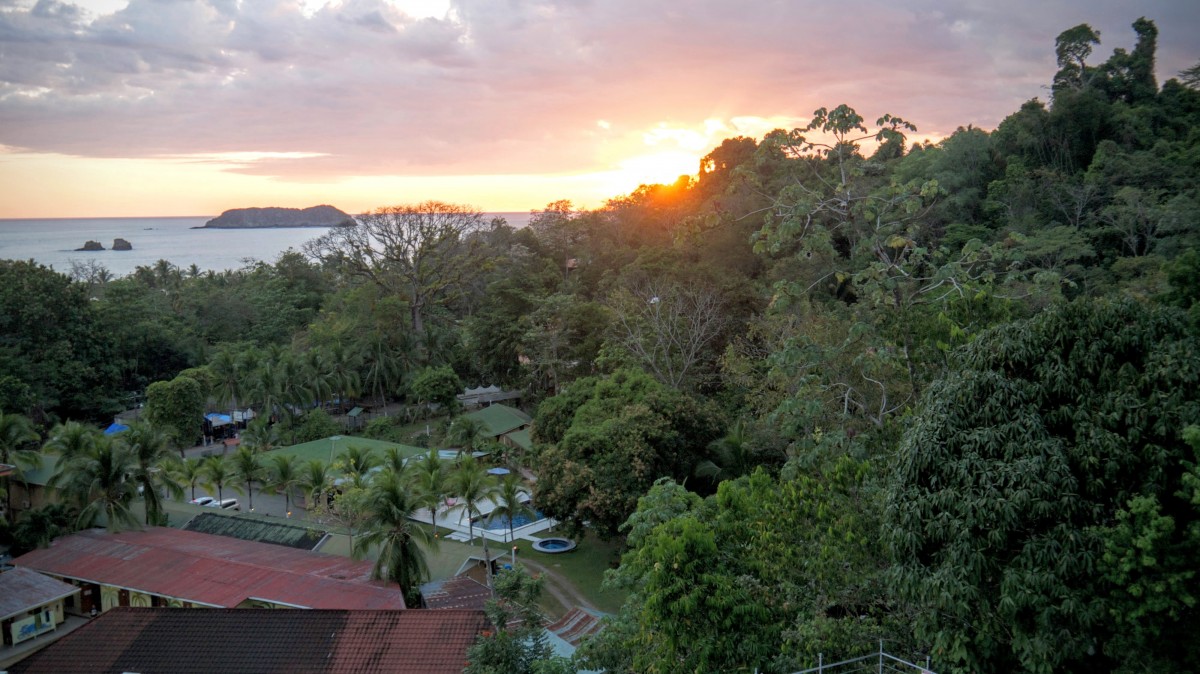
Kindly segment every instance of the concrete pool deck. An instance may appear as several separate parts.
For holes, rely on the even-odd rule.
[[[440,507],[437,512],[437,526],[449,529],[453,532],[446,537],[452,540],[467,542],[472,539],[465,514],[465,507],[461,505],[453,505]],[[557,522],[550,518],[544,518],[524,525],[515,527],[513,531],[513,538],[535,542],[542,539],[536,535],[552,531]],[[508,529],[489,530],[477,525],[472,528],[475,539],[486,537],[490,541],[503,543],[511,541]],[[433,524],[428,508],[417,511],[412,519],[427,524]],[[488,508],[485,512],[489,512],[494,508]]]

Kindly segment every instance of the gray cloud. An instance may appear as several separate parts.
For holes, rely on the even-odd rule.
[[[131,0],[125,9],[98,18],[68,2],[41,0],[32,7],[3,0],[0,9],[0,144],[40,151],[103,157],[130,157],[244,151],[320,153],[319,158],[265,161],[243,170],[287,177],[387,174],[540,173],[590,168],[596,152],[596,120],[605,119],[618,129],[642,129],[661,122],[695,126],[710,117],[808,115],[814,108],[848,102],[869,118],[888,111],[915,122],[923,131],[948,133],[961,124],[992,127],[1029,97],[1042,96],[1054,70],[1054,36],[1081,21],[1101,29],[1104,40],[1096,59],[1134,42],[1129,24],[1143,13],[1160,27],[1160,70],[1165,77],[1195,62],[1200,8],[1176,1],[1056,3],[1023,0],[1005,5],[984,1],[888,3],[856,0],[836,4],[784,0],[664,2],[637,0],[459,0],[448,19],[412,18],[385,0],[346,0],[307,16],[288,0]]]

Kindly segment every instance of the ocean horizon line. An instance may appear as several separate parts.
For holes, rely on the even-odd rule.
[[[83,220],[150,220],[214,218],[218,215],[200,214],[202,215],[152,215],[130,216],[74,216],[56,217],[50,216],[28,217],[0,217],[0,223],[9,222],[48,221]],[[501,216],[510,215],[528,216],[532,211],[478,211],[483,215],[497,215]]]

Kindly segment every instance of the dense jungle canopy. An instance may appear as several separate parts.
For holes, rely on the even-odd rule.
[[[0,261],[0,410],[44,431],[67,420],[108,423],[113,413],[144,399],[176,446],[195,441],[203,399],[280,412],[276,426],[291,438],[321,437],[329,428],[298,408],[316,399],[452,404],[463,385],[519,389],[534,422],[534,449],[521,459],[540,477],[534,499],[567,527],[623,539],[626,553],[607,581],[630,592],[625,608],[579,654],[579,665],[611,672],[787,672],[872,650],[881,638],[890,652],[933,661],[936,672],[1200,672],[1200,577],[1200,213],[1200,65],[1160,84],[1155,77],[1155,24],[1141,18],[1132,24],[1137,45],[1098,57],[1099,35],[1085,24],[1061,33],[1047,99],[1032,98],[991,131],[965,126],[935,145],[907,141],[920,122],[882,113],[873,124],[847,104],[818,109],[806,127],[726,140],[673,185],[646,185],[593,211],[553,202],[519,230],[458,205],[433,202],[383,207],[271,263],[220,273],[180,269],[166,261],[119,279],[92,268],[68,276],[28,261]],[[2,437],[6,453],[37,446],[36,433]]]

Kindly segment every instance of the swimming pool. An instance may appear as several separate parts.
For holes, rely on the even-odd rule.
[[[498,516],[492,519],[482,518],[475,522],[475,526],[480,527],[489,531],[508,531],[509,527],[509,518],[506,516]],[[512,520],[514,529],[545,519],[545,515],[540,511],[535,511],[535,517],[530,517],[526,514],[522,514]]]

